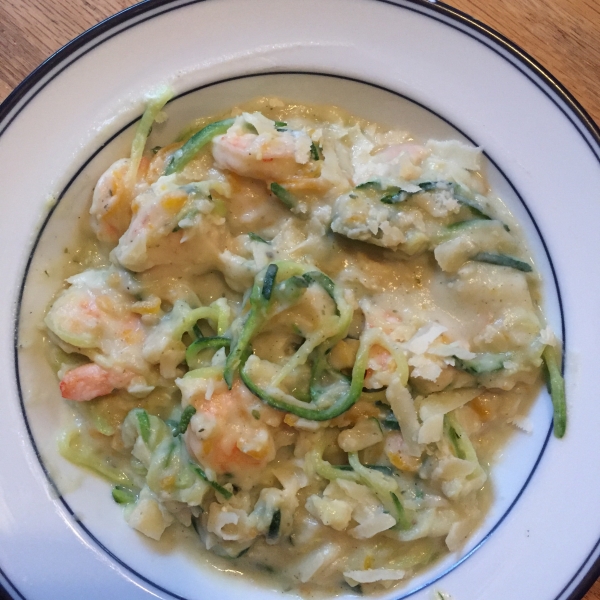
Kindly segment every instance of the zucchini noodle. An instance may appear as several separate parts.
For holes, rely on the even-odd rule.
[[[90,213],[94,237],[77,274],[68,278],[44,316],[50,360],[73,418],[58,440],[62,456],[108,481],[107,495],[123,508],[125,523],[157,544],[169,527],[175,545],[180,527],[187,527],[197,552],[210,552],[230,570],[269,580],[268,585],[307,595],[375,594],[418,574],[447,553],[463,552],[492,502],[493,458],[509,438],[528,426],[527,414],[546,377],[553,406],[555,435],[562,438],[567,428],[565,384],[561,374],[560,345],[540,310],[537,267],[513,217],[487,187],[482,151],[454,140],[425,140],[360,119],[334,107],[305,106],[264,97],[195,122],[178,138],[169,140],[161,113],[173,92],[164,87],[151,97],[132,140],[131,155],[110,165],[94,189]]]

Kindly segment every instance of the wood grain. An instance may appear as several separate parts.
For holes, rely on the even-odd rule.
[[[596,122],[600,124],[600,0],[451,0],[450,4],[496,30],[517,44],[557,78],[571,93]],[[135,3],[129,0],[0,0],[0,101],[4,100],[15,86],[31,71],[68,41],[105,18]],[[586,595],[584,600],[600,600],[600,579]]]
[[[596,122],[600,124],[600,2],[596,0],[492,0],[477,2],[470,0],[452,0],[450,4],[497,30],[522,48],[558,79],[575,97]]]
[[[600,122],[600,2],[595,0],[484,0],[452,0],[451,5],[492,27],[516,43],[552,73],[575,97],[596,122]],[[135,3],[130,0],[52,0],[0,0],[0,102],[32,70],[68,41],[105,18]]]

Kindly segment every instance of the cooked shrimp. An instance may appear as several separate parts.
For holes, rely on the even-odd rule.
[[[230,473],[240,476],[249,470],[263,469],[275,456],[275,446],[272,427],[276,427],[282,423],[283,414],[262,404],[247,389],[243,384],[237,381],[232,390],[214,392],[210,399],[202,397],[195,401],[197,411],[191,421],[186,438],[189,450],[201,464],[212,469],[217,473]]]
[[[140,314],[133,312],[133,298],[108,284],[112,277],[119,278],[116,273],[108,269],[94,271],[90,270],[70,279],[71,286],[60,295],[49,311],[45,321],[51,332],[68,345],[64,348],[70,352],[75,351],[86,356],[106,369],[130,371],[146,377],[149,371],[149,366],[142,356],[142,350],[146,335]]]
[[[111,165],[98,181],[94,190],[90,212],[92,226],[99,240],[105,242],[116,243],[127,230],[132,218],[136,211],[134,204],[135,197],[146,190],[148,185],[156,182],[164,171],[165,162],[169,157],[181,144],[177,142],[159,150],[151,161],[146,157],[142,157],[137,174],[137,182],[133,189],[128,183],[130,159],[120,159]]]
[[[210,252],[214,244],[206,244],[207,251],[201,257],[193,245],[182,243],[201,232],[203,236],[212,237],[215,242],[222,236],[219,226],[224,224],[224,218],[216,214],[215,205],[209,198],[210,192],[229,195],[229,187],[218,181],[206,181],[190,184],[190,186],[202,186],[197,199],[187,186],[180,186],[175,182],[177,175],[163,176],[132,201],[133,216],[127,229],[121,237],[112,255],[120,264],[132,271],[139,272],[160,264],[194,264],[200,262],[216,262],[216,252]]]
[[[160,240],[173,232],[177,225],[177,218],[188,200],[188,195],[175,184],[172,176],[162,178],[155,184],[134,199],[132,204],[133,214],[131,222],[121,238],[117,247],[114,251],[115,256],[123,266],[134,271],[144,270],[153,265],[147,265],[147,251],[149,247],[157,244]]]
[[[79,401],[88,401],[93,399],[110,393],[115,389],[119,389],[127,387],[135,374],[128,372],[120,372],[112,370],[107,370],[93,363],[89,363],[75,368],[65,373],[60,383],[60,388],[63,398]]]
[[[94,190],[92,204],[90,211],[92,228],[100,241],[116,243],[127,229],[132,215],[131,204],[132,196],[127,184],[127,178],[130,159],[120,159],[111,165],[98,181]]]
[[[305,165],[309,162],[311,143],[311,138],[304,131],[276,131],[273,122],[263,117],[260,122],[256,122],[256,116],[244,114],[243,118],[239,117],[229,130],[223,135],[215,137],[212,144],[212,153],[218,167],[230,170],[242,176],[270,181],[283,181],[299,174],[300,169],[299,165]],[[252,124],[259,133],[249,133],[245,125],[246,122]]]

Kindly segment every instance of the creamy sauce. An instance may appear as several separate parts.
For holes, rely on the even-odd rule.
[[[415,140],[403,132],[386,131],[333,107],[307,107],[264,97],[220,115],[233,121],[179,170],[166,175],[183,142],[145,153],[139,170],[130,180],[128,159],[113,164],[96,184],[90,222],[73,234],[59,279],[71,278],[47,311],[45,351],[75,416],[61,438],[62,455],[113,480],[130,526],[169,547],[182,543],[212,551],[216,567],[251,575],[266,585],[310,597],[357,591],[367,592],[399,584],[447,553],[459,550],[481,521],[492,500],[488,475],[495,455],[524,418],[539,389],[541,358],[548,336],[538,305],[537,279],[517,224],[487,188],[479,151],[457,142]],[[352,400],[324,421],[312,416],[347,398]],[[194,122],[184,140],[218,118]],[[205,349],[191,351],[208,338],[214,338]],[[190,421],[177,430],[186,411]]]

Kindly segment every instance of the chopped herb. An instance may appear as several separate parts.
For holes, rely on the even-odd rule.
[[[143,409],[137,411],[138,424],[141,436],[143,441],[147,444],[150,438],[150,421],[148,413]]]
[[[400,427],[398,422],[394,414],[390,411],[384,418],[381,423],[386,429],[399,431]]]
[[[278,267],[275,263],[271,263],[267,268],[264,278],[263,283],[262,291],[262,295],[266,300],[270,300],[276,276],[277,275]]]
[[[487,220],[493,220],[492,217],[487,214],[478,203],[474,201],[455,191],[454,196],[455,200],[460,204],[467,207],[478,219]],[[503,224],[506,231],[510,231],[507,225]]]
[[[196,408],[192,405],[188,405],[183,411],[180,419],[178,431],[180,434],[184,434],[188,427],[191,419],[196,412]]]
[[[135,502],[137,498],[136,494],[130,489],[124,486],[120,485],[115,485],[112,490],[112,496],[115,502],[119,504],[130,504]]]
[[[318,148],[313,141],[312,143],[311,141],[310,154],[312,159],[316,161],[321,159],[320,158],[320,153]]]
[[[507,255],[490,253],[486,252],[482,252],[472,257],[474,261],[497,265],[500,266],[509,267],[524,272],[531,272],[533,269],[528,263]]]
[[[356,186],[355,190],[356,189],[369,189],[382,190],[381,184],[377,181],[369,181]]]
[[[252,232],[249,232],[248,235],[250,239],[251,240],[255,242],[266,243],[264,244],[269,244],[271,243],[267,241],[258,235]]]
[[[255,409],[251,411],[252,416],[257,420],[260,420],[260,411]]]
[[[466,457],[461,445],[461,437],[459,433],[448,423],[446,432],[449,440],[454,450],[456,457],[460,459],[465,459]]]
[[[384,474],[392,476],[396,472],[394,468],[390,466],[385,465],[369,464],[362,465],[370,469],[375,470]],[[334,465],[334,468],[343,471],[353,471],[352,465]]]
[[[427,182],[422,182],[418,184],[422,191],[427,192],[436,189],[444,189],[449,190],[451,185],[450,182],[438,181],[425,181]]]
[[[285,122],[279,121],[275,121],[275,123],[274,124],[277,129],[285,128],[287,127],[287,123]]]
[[[278,183],[274,182],[269,186],[271,191],[285,206],[289,208],[293,208],[296,206],[297,202],[295,198],[291,193]]]
[[[216,482],[210,480],[204,471],[197,465],[192,465],[193,470],[199,475],[201,479],[208,483],[219,493],[226,499],[230,499],[234,494]]]
[[[269,529],[266,536],[268,540],[273,540],[277,538],[279,534],[280,527],[281,521],[281,512],[279,509],[274,512],[272,520],[270,524]]]
[[[407,200],[412,194],[403,190],[396,191],[392,191],[391,193],[384,196],[380,200],[381,202],[387,204],[398,204],[403,202]]]
[[[481,219],[468,219],[470,220],[461,221],[447,225],[446,228],[447,231],[459,231],[461,230],[480,226],[482,223]]]

